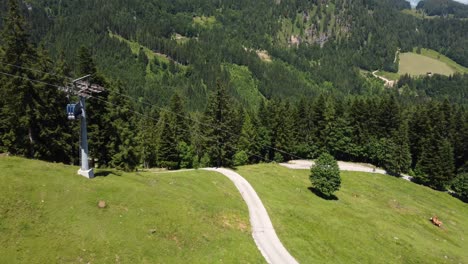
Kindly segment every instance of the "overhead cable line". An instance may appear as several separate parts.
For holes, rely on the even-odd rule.
[[[2,62],[0,62],[0,64],[9,66],[14,67],[19,69],[23,69],[35,72],[43,73],[59,77],[64,77],[70,80],[73,80],[73,78],[60,74],[51,72],[47,72],[36,69],[16,65]]]
[[[23,77],[6,73],[2,72],[0,72],[0,74],[2,74],[13,77],[18,78],[25,79],[32,82],[35,82],[48,85],[54,87],[58,88],[63,89],[63,87],[59,86],[49,83],[32,79],[31,78]],[[146,115],[137,111],[130,109],[128,109],[128,111],[148,119],[151,119],[158,122],[169,125],[170,124],[164,121],[160,118],[154,118]],[[111,105],[116,107],[120,107],[118,105],[95,96],[90,96],[91,99],[100,101]],[[264,161],[268,162],[270,160],[268,160],[263,157],[253,153],[244,150],[246,154],[256,157]],[[228,143],[218,142],[218,144],[226,146],[231,148],[235,150],[241,150],[241,149]],[[198,135],[200,138],[206,141],[210,140],[206,137],[202,135]],[[180,127],[180,130],[191,133],[192,131],[185,129],[181,129]],[[176,147],[175,143],[173,146]]]

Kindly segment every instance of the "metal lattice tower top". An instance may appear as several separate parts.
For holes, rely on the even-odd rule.
[[[105,90],[103,87],[96,84],[92,84],[88,81],[86,80],[92,75],[87,75],[74,80],[73,81],[71,86],[70,84],[67,88],[68,93],[71,94],[78,95],[78,96],[87,98],[92,97],[92,94],[100,93],[104,91]]]

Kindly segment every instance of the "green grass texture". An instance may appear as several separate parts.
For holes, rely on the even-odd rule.
[[[277,165],[266,164],[241,167],[237,171],[248,180],[257,192],[269,214],[279,238],[291,254],[301,263],[468,263],[468,205],[446,193],[439,192],[392,176],[357,172],[341,172],[342,182],[341,189],[335,193],[337,200],[326,200],[319,197],[308,189],[311,185],[308,170],[292,170]],[[435,214],[443,221],[443,228],[435,227],[429,220]]]
[[[189,171],[181,173],[124,173],[116,171],[96,171],[100,177],[90,180],[76,174],[77,167],[11,157],[0,157],[0,263],[265,263],[252,238],[247,207],[233,183],[223,175],[205,171]],[[96,206],[101,199],[107,202],[107,208],[101,209]]]
[[[430,72],[434,74],[449,75],[454,74],[457,70],[450,66],[445,62],[439,59],[410,52],[408,53],[402,53],[399,55],[400,61],[398,74],[402,75],[407,74],[414,76],[425,75]]]

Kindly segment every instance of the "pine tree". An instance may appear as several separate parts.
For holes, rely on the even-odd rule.
[[[388,172],[396,174],[407,173],[411,165],[411,155],[409,145],[408,132],[407,123],[403,122],[398,130],[393,132],[391,137],[387,143],[387,152],[384,158],[383,163],[384,167]]]
[[[179,169],[179,154],[177,148],[177,144],[174,131],[168,119],[168,114],[166,113],[161,116],[159,124],[160,127],[158,149],[157,153],[159,166],[164,168],[171,169]]]
[[[257,162],[260,160],[257,156],[261,155],[260,153],[261,145],[260,145],[258,132],[255,127],[254,123],[250,114],[246,112],[244,115],[244,120],[239,139],[238,144],[238,152],[243,151],[247,156],[247,160],[250,162]]]
[[[416,173],[416,180],[437,189],[443,190],[448,183],[453,179],[455,170],[454,161],[453,148],[448,140],[440,138],[438,135],[432,135],[426,142],[415,169]]]
[[[3,117],[0,120],[0,144],[4,150],[14,154],[23,155],[30,157],[34,157],[35,152],[34,148],[37,141],[37,136],[36,131],[33,127],[36,121],[35,108],[37,98],[33,83],[28,79],[35,79],[35,74],[26,68],[32,68],[36,52],[29,40],[29,36],[26,30],[27,26],[25,21],[20,12],[17,1],[13,0],[8,0],[8,13],[5,18],[1,35],[4,53],[0,60],[2,64],[2,71],[9,75],[1,75],[0,82],[2,86],[0,97],[1,103],[0,115]]]
[[[141,116],[138,122],[138,130],[137,141],[139,144],[139,155],[144,168],[149,168],[156,166],[157,154],[157,125],[157,121],[159,117],[159,113],[154,109],[149,109],[144,112],[144,116]]]
[[[270,127],[271,122],[272,118],[272,113],[269,111],[267,102],[262,100],[259,107],[258,114],[258,120],[257,129],[259,137],[259,144],[261,147],[260,151],[260,155],[262,156],[265,161],[271,160],[270,155],[272,149],[267,147],[272,145],[272,131]]]
[[[64,146],[69,154],[69,157],[71,164],[79,165],[79,136],[80,125],[79,122],[71,122],[67,120],[67,122],[63,132],[65,136],[66,146]],[[70,84],[67,76],[71,76],[71,70],[69,66],[65,60],[65,55],[63,51],[61,51],[57,60],[55,63],[55,76],[57,80],[58,85],[65,87]],[[66,94],[67,103],[73,103],[71,94]],[[60,107],[63,108],[63,105]]]
[[[204,136],[206,140],[205,144],[205,149],[210,158],[212,165],[220,167],[221,166],[232,166],[232,158],[235,153],[238,136],[239,131],[236,131],[237,124],[235,124],[236,120],[235,115],[236,114],[232,105],[231,99],[228,95],[225,87],[218,81],[216,92],[210,96],[203,120],[204,126]]]
[[[69,128],[71,124],[67,119],[66,113],[63,109],[67,102],[66,94],[55,87],[47,84],[62,84],[65,82],[57,75],[46,73],[53,71],[52,63],[48,57],[44,49],[40,48],[38,51],[38,62],[34,67],[40,71],[35,71],[36,78],[42,82],[34,84],[36,94],[34,112],[36,116],[33,128],[36,135],[35,153],[34,157],[51,161],[56,161],[70,163],[72,154],[71,151],[71,132]]]
[[[333,101],[322,94],[317,98],[313,104],[312,108],[311,117],[313,121],[313,133],[317,147],[318,151],[317,153],[321,153],[329,148],[328,143],[328,138],[333,129],[335,118],[335,107]]]
[[[2,35],[5,52],[0,59],[3,66],[2,71],[10,75],[2,78],[1,108],[2,120],[0,124],[0,145],[6,151],[30,157],[53,161],[70,162],[70,149],[68,145],[69,133],[68,135],[66,115],[63,110],[66,103],[65,93],[59,91],[56,86],[61,84],[58,77],[47,72],[53,71],[52,63],[43,48],[38,51],[29,41],[29,36],[26,31],[27,26],[20,12],[16,1],[9,1],[9,12],[6,18]],[[37,70],[28,70],[32,68]]]
[[[135,125],[135,117],[133,113],[133,108],[127,97],[124,98],[121,83],[114,86],[108,86],[109,96],[108,95],[107,114],[108,112],[106,121],[110,126],[111,131],[107,131],[110,136],[108,139],[107,145],[110,157],[109,165],[115,168],[130,171],[134,169],[138,165],[139,161],[137,154],[137,149]]]
[[[168,117],[170,118],[170,122],[173,127],[173,129],[177,143],[182,141],[186,143],[190,143],[190,136],[187,118],[184,104],[180,95],[176,92],[171,98],[170,102],[169,107]]]
[[[89,153],[93,160],[97,160],[100,166],[108,166],[112,158],[108,144],[108,140],[112,131],[111,125],[108,121],[108,110],[110,106],[108,100],[108,90],[92,96],[94,97],[86,100],[86,108],[88,131]],[[96,66],[90,52],[87,48],[82,46],[78,52],[78,72],[80,76],[91,75],[90,82],[106,88],[108,84],[104,78],[97,72]]]
[[[378,118],[378,126],[381,132],[377,137],[386,137],[390,135],[396,131],[399,127],[401,122],[401,118],[400,107],[394,96],[385,97],[381,103],[380,109],[380,114]]]
[[[293,151],[292,150],[293,142],[292,144],[293,136],[293,119],[292,110],[288,102],[284,103],[280,101],[277,109],[272,111],[275,113],[275,127],[273,128],[275,132],[273,134],[275,135],[274,146],[276,149],[274,154],[278,157],[282,157],[281,160],[275,159],[277,161],[281,161],[293,159],[289,153]]]
[[[303,157],[308,157],[311,151],[313,138],[312,133],[312,124],[310,114],[310,106],[308,102],[303,98],[301,98],[297,105],[295,110],[293,119],[294,125],[293,135],[294,141],[294,151],[296,155]]]

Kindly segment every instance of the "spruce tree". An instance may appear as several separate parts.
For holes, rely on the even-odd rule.
[[[295,154],[302,157],[308,157],[312,148],[312,127],[313,127],[310,116],[310,105],[306,99],[302,98],[297,105],[293,115],[294,128],[293,130],[294,146],[293,146]]]
[[[35,74],[26,68],[32,68],[36,52],[29,40],[29,35],[26,30],[27,26],[25,21],[20,11],[16,0],[8,0],[8,13],[4,20],[3,29],[1,33],[3,50],[3,55],[0,59],[2,66],[2,71],[9,75],[0,76],[1,93],[0,96],[1,104],[0,114],[2,117],[0,120],[0,144],[4,150],[13,154],[24,155],[30,157],[34,157],[37,140],[37,135],[34,126],[36,121],[35,108],[37,98],[34,85],[29,79],[35,79]]]
[[[171,169],[178,169],[180,160],[179,155],[177,148],[177,144],[173,127],[170,123],[168,118],[168,114],[166,113],[162,115],[162,116],[158,125],[160,126],[158,147],[157,156],[159,166],[164,168]]]
[[[86,100],[86,108],[88,131],[89,152],[92,159],[97,161],[100,166],[108,166],[112,158],[108,144],[108,140],[112,131],[111,125],[108,121],[108,110],[110,106],[108,100],[108,90],[92,96],[94,97]],[[91,75],[90,82],[106,88],[108,85],[107,81],[97,72],[96,66],[90,52],[87,48],[82,46],[78,52],[78,73],[80,77],[86,75]]]
[[[3,30],[1,34],[4,48],[4,52],[0,58],[2,65],[2,71],[10,76],[2,76],[0,82],[2,86],[0,97],[1,104],[0,112],[2,116],[0,123],[0,146],[5,151],[29,157],[52,161],[69,162],[70,156],[68,123],[63,109],[66,104],[66,95],[58,89],[57,85],[64,85],[58,76],[47,73],[53,71],[53,67],[47,53],[42,48],[38,50],[30,43],[26,24],[16,1],[10,0],[8,4],[8,15],[5,19]]]
[[[110,157],[109,165],[115,168],[130,171],[134,169],[138,165],[139,161],[137,154],[136,132],[135,117],[133,113],[133,108],[128,98],[123,96],[122,84],[108,85],[109,96],[108,97],[109,104],[106,105],[108,114],[107,113],[106,123],[110,125],[110,131],[107,131],[110,136],[108,139],[107,145]]]
[[[239,139],[238,144],[238,149],[237,154],[241,151],[248,156],[247,160],[250,162],[258,162],[259,160],[258,155],[260,155],[260,151],[261,145],[259,145],[259,137],[258,132],[255,127],[255,125],[250,114],[246,112],[244,115],[244,120]]]
[[[181,142],[190,143],[190,136],[188,122],[184,104],[182,98],[179,93],[176,92],[171,98],[169,105],[169,109],[168,116],[170,118],[169,122],[170,122],[174,132],[175,136],[177,142]]]
[[[232,166],[232,158],[236,150],[236,145],[238,138],[235,131],[237,127],[234,108],[230,98],[227,93],[225,86],[218,81],[215,93],[210,96],[208,100],[208,104],[203,118],[205,143],[204,143],[206,152],[209,156],[212,165],[217,166]]]
[[[440,138],[436,135],[433,135],[424,143],[423,150],[415,169],[416,173],[416,180],[433,188],[443,190],[448,183],[452,180],[455,171],[454,162],[453,148],[448,140]]]
[[[159,113],[154,109],[146,109],[143,115],[139,117],[138,124],[138,128],[137,141],[139,145],[139,155],[144,168],[150,168],[156,166],[157,154],[157,121],[159,117]]]
[[[259,144],[261,147],[260,151],[260,155],[262,156],[265,161],[271,160],[270,156],[271,148],[266,147],[272,145],[272,131],[270,127],[271,122],[272,118],[272,114],[269,110],[267,101],[261,101],[258,112],[258,120],[257,129],[259,137]]]
[[[34,67],[40,71],[35,71],[36,78],[42,82],[34,84],[37,98],[34,109],[35,115],[37,116],[33,128],[37,137],[37,141],[35,145],[35,158],[68,163],[71,161],[71,156],[73,155],[71,146],[73,143],[70,128],[71,122],[67,120],[67,116],[64,109],[67,103],[67,95],[56,87],[48,84],[57,84],[61,85],[65,84],[63,77],[53,74],[46,73],[54,70],[51,62],[45,50],[41,48],[38,51],[38,61]]]
[[[399,174],[408,172],[411,164],[411,155],[409,145],[408,132],[407,123],[403,122],[398,130],[393,132],[390,139],[387,142],[387,151],[383,161],[383,167],[389,172],[395,174]]]

